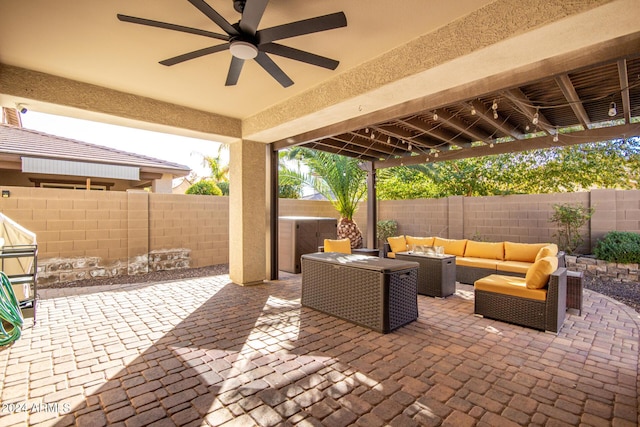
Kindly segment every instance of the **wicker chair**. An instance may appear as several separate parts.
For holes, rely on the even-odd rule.
[[[567,269],[561,267],[551,274],[547,286],[547,295],[545,301],[537,300],[494,292],[474,289],[475,299],[475,314],[480,316],[554,333],[558,332],[563,325],[566,313],[566,297]]]

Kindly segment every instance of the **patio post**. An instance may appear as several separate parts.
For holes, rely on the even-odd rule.
[[[373,162],[365,162],[365,169],[367,172],[367,248],[374,249],[378,247],[377,237],[377,203],[376,180],[376,170]]]
[[[266,278],[267,225],[266,214],[268,210],[266,193],[267,152],[263,143],[245,140],[230,144],[230,173],[229,220],[229,272],[231,281],[240,285],[248,285],[262,283]]]

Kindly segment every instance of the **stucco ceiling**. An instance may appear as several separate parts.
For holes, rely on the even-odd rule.
[[[244,138],[264,142],[298,143],[329,135],[332,127],[351,120],[354,128],[398,117],[407,103],[417,104],[447,90],[475,85],[475,91],[495,76],[503,76],[511,70],[540,69],[547,61],[573,53],[579,54],[640,33],[640,9],[636,0],[566,2],[557,0],[410,0],[394,1],[384,0],[316,1],[270,0],[259,29],[344,10],[348,27],[282,40],[283,44],[341,61],[335,72],[277,56],[274,60],[296,84],[284,89],[252,60],[245,64],[237,86],[224,87],[231,56],[228,50],[169,67],[158,64],[161,60],[218,43],[205,37],[121,22],[115,16],[119,13],[218,32],[222,31],[187,0],[126,1],[43,0],[19,1],[1,0],[0,13],[0,103],[6,107],[25,101],[32,109],[226,141]],[[208,0],[209,4],[231,23],[239,20],[230,0]],[[64,90],[49,90],[52,85],[64,86]]]

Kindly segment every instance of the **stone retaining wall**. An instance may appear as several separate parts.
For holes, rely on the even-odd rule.
[[[149,254],[137,257],[125,263],[118,261],[109,265],[101,265],[102,260],[98,257],[58,258],[47,259],[38,263],[38,286],[45,286],[52,283],[76,281],[85,279],[114,277],[120,275],[133,275],[156,271],[189,268],[191,263],[191,249],[180,248],[180,249],[158,250],[149,252]]]
[[[628,264],[612,263],[590,257],[582,256],[566,256],[566,265],[569,270],[578,271],[582,271],[586,273],[610,279],[614,281],[625,282],[640,282],[639,264]]]

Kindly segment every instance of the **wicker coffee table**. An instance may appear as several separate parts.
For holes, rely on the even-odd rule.
[[[455,293],[456,271],[456,257],[451,255],[437,256],[406,252],[400,252],[396,254],[396,259],[400,260],[413,261],[418,262],[419,266],[418,275],[418,293],[424,295],[441,298],[451,295]]]

